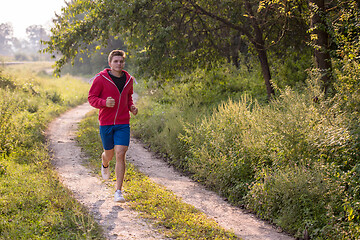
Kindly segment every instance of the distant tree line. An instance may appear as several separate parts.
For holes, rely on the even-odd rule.
[[[36,60],[41,60],[50,59],[49,54],[44,55],[40,55],[39,52],[41,50],[45,47],[41,41],[46,41],[50,38],[49,34],[46,30],[42,25],[32,25],[26,28],[27,39],[21,39],[14,37],[13,32],[13,27],[11,23],[0,23],[0,55],[5,56],[13,56],[15,60],[19,61]]]

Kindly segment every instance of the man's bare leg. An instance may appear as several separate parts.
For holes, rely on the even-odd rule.
[[[115,169],[116,177],[116,190],[121,190],[122,188],[124,178],[126,167],[126,153],[128,149],[128,146],[119,145],[115,145],[115,149],[116,161]]]
[[[104,150],[104,152],[102,154],[102,163],[105,168],[107,168],[109,165],[109,163],[112,159],[114,155],[114,149],[110,149],[112,150]]]

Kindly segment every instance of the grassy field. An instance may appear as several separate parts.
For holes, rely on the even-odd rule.
[[[59,182],[58,177],[51,167],[49,153],[47,149],[44,133],[48,123],[61,113],[74,106],[86,101],[89,84],[69,76],[55,78],[48,74],[52,63],[27,63],[29,64],[13,65],[0,68],[0,181],[0,239],[104,239],[101,229],[88,212],[75,200],[71,197],[71,193]]]

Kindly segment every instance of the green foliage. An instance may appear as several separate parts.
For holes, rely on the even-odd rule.
[[[341,239],[338,229],[334,227],[338,222],[342,222],[337,220],[344,214],[342,204],[343,204],[342,197],[345,192],[343,181],[339,176],[339,172],[333,165],[327,164],[320,164],[315,162],[312,166],[308,165],[301,165],[287,166],[283,168],[263,169],[257,172],[257,180],[251,186],[247,197],[249,201],[248,207],[256,212],[259,216],[271,221],[285,229],[297,237],[303,237],[304,228],[308,231],[311,239]]]
[[[178,84],[163,84],[161,89],[151,90],[147,95],[143,92],[138,104],[141,113],[133,119],[133,129],[135,136],[140,137],[154,149],[169,157],[171,163],[183,170],[191,173],[194,178],[218,192],[237,205],[246,204],[259,215],[279,225],[299,237],[306,228],[312,236],[322,239],[332,235],[339,239],[346,238],[346,233],[357,235],[358,218],[354,217],[351,221],[343,221],[342,216],[350,211],[356,212],[358,197],[357,179],[352,174],[359,159],[359,126],[356,112],[347,111],[338,95],[331,99],[325,98],[317,82],[320,78],[316,72],[308,72],[310,78],[306,87],[300,93],[289,88],[278,89],[279,97],[268,104],[261,103],[248,95],[240,95],[238,90],[231,92],[232,86],[240,86],[248,81],[225,69],[209,71],[197,71],[189,75],[184,75],[177,79]],[[148,88],[152,86],[153,82],[147,81]],[[249,89],[249,85],[244,85],[244,90]],[[239,76],[246,76],[243,71]],[[261,198],[267,203],[260,202]],[[203,81],[196,81],[199,77]]]
[[[52,35],[50,40],[45,42],[48,47],[44,51],[53,54],[60,52],[62,56],[56,61],[57,74],[66,63],[73,62],[80,55],[93,53],[93,47],[98,44],[97,49],[108,46],[108,40],[115,36],[121,36],[140,67],[139,72],[147,77],[159,78],[176,76],[178,72],[190,72],[198,68],[212,68],[213,64],[231,63],[238,67],[244,62],[240,60],[242,55],[259,57],[258,64],[262,66],[264,80],[271,89],[267,52],[275,43],[279,44],[284,34],[290,29],[292,41],[288,41],[278,52],[280,58],[284,56],[283,50],[290,46],[300,52],[302,51],[293,46],[305,45],[301,38],[305,35],[305,21],[298,16],[302,10],[295,11],[297,4],[291,1],[227,1],[223,2],[211,0],[203,1],[167,1],[156,2],[148,0],[116,1],[87,2],[78,0],[73,2],[63,9],[62,13],[56,20],[56,25],[52,29]]]
[[[260,106],[245,98],[237,102],[230,101],[220,107],[209,117],[187,127],[183,140],[189,145],[188,165],[195,178],[227,197],[236,204],[242,203],[244,196],[250,208],[255,210],[259,215],[276,223],[288,231],[300,236],[306,227],[312,236],[323,238],[336,233],[339,238],[344,237],[342,230],[341,217],[344,213],[342,206],[348,193],[344,189],[345,183],[344,179],[348,171],[354,167],[359,158],[358,133],[351,132],[354,122],[350,121],[352,113],[339,113],[339,105],[324,100],[315,88],[309,88],[307,92],[301,95],[288,89],[281,92],[281,96],[273,101],[267,106]],[[316,103],[311,99],[315,95],[320,96],[320,103]],[[340,228],[339,232],[336,228],[329,227],[329,221]],[[358,224],[354,219],[353,224]]]
[[[0,161],[0,178],[1,176],[6,174],[6,166],[2,163]]]
[[[91,52],[91,57],[90,54],[82,53],[77,54],[74,59],[73,63],[67,63],[61,70],[62,74],[70,73],[71,75],[78,76],[89,75],[93,75],[97,73],[101,70],[108,66],[108,54],[114,49],[121,49],[125,51],[127,50],[122,39],[118,38],[111,37],[108,41],[107,46],[100,49],[98,49],[99,43],[97,42],[89,46],[88,47],[88,51]],[[126,64],[126,69],[131,65],[131,59],[127,57]]]
[[[172,82],[164,83],[157,88],[158,84],[150,79],[146,83],[149,89],[140,93],[142,97],[137,104],[142,113],[132,119],[132,127],[134,135],[149,143],[154,151],[161,152],[164,156],[168,157],[171,162],[184,170],[188,170],[185,159],[187,148],[185,144],[179,141],[179,135],[184,133],[183,123],[195,122],[198,117],[210,114],[212,110],[219,102],[228,100],[230,97],[234,99],[240,98],[239,92],[243,91],[256,96],[262,101],[266,101],[260,77],[254,76],[245,69],[238,69],[229,65],[221,67],[215,67],[209,71],[198,69],[190,74],[185,74],[175,80],[177,83]]]
[[[12,81],[11,80],[11,79],[5,77],[1,75],[0,75],[0,87],[1,89],[5,89],[8,88],[12,90],[16,88],[16,84]],[[1,70],[0,69],[0,74],[1,74]]]
[[[308,71],[312,66],[312,50],[308,47],[298,47],[301,49],[297,49],[296,47],[291,46],[286,49],[282,50],[282,54],[278,54],[270,52],[271,65],[270,68],[272,72],[273,79],[272,80],[277,86],[278,88],[282,89],[289,86],[300,91],[306,86],[306,81],[308,78]]]
[[[13,114],[17,109],[16,105],[12,104],[16,101],[14,100],[12,94],[11,94],[4,90],[0,89],[0,92],[2,97],[0,100],[0,150],[1,154],[7,154],[13,150],[13,147],[16,140],[16,137],[12,136],[11,135],[16,133],[14,124],[13,124],[12,120],[12,116]]]
[[[0,155],[0,239],[103,239],[102,231],[95,221],[80,204],[72,198],[70,192],[63,187],[51,167],[50,156],[46,146],[44,132],[49,121],[70,107],[85,101],[89,85],[78,80],[68,77],[57,79],[44,74],[37,74],[47,68],[51,64],[39,63],[26,65],[22,64],[5,68],[0,75]]]
[[[245,97],[239,105],[230,102],[220,106],[214,112],[211,117],[204,119],[197,124],[185,128],[186,132],[181,138],[185,143],[189,145],[189,154],[187,160],[189,170],[194,173],[194,177],[227,197],[233,202],[240,202],[241,198],[245,193],[254,173],[251,165],[257,165],[253,158],[247,157],[248,148],[255,145],[247,145],[246,135],[251,135],[250,129],[252,128],[250,112],[254,107],[251,102],[247,102]]]
[[[333,22],[331,31],[334,41],[338,48],[332,52],[334,56],[334,63],[337,80],[335,87],[338,93],[338,101],[342,103],[344,108],[348,111],[352,111],[354,115],[353,116],[354,121],[359,118],[360,106],[360,40],[359,42],[360,34],[360,22],[359,3],[352,0],[342,2],[338,12],[339,17]]]
[[[53,92],[46,92],[46,98],[50,100],[54,103],[57,104],[55,103],[60,103],[62,102],[61,95],[59,94],[55,91]]]

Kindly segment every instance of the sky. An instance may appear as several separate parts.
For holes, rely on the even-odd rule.
[[[46,29],[50,29],[52,25],[52,20],[55,16],[55,12],[59,14],[61,13],[61,8],[67,5],[64,0],[0,0],[0,23],[11,23],[13,27],[14,32],[13,36],[20,39],[26,39],[26,27],[33,25],[43,25]]]

